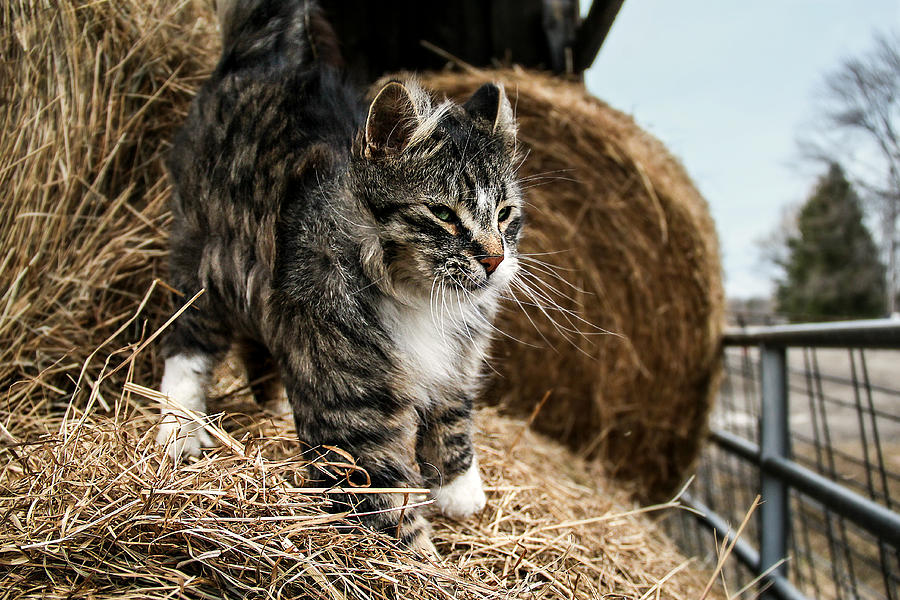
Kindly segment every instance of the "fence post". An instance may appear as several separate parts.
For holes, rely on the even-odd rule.
[[[773,458],[789,459],[789,422],[787,384],[786,351],[783,346],[761,344],[760,349],[762,399],[760,433],[760,469],[762,504],[760,508],[760,574],[786,557],[788,545],[789,509],[789,487],[768,469],[766,462]],[[783,564],[772,572],[786,576],[786,568]]]

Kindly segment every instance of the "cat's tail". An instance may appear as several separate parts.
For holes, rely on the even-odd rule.
[[[271,64],[303,66],[324,65],[339,66],[343,63],[336,36],[317,2],[310,0],[217,0],[217,11],[223,38],[223,55],[220,67],[229,70]]]

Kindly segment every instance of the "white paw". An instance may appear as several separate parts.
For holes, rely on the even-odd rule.
[[[214,445],[212,438],[201,425],[186,415],[173,413],[166,413],[159,425],[156,440],[158,444],[166,447],[167,454],[176,462],[187,456],[200,456],[201,450]]]
[[[170,457],[176,461],[186,456],[199,456],[202,448],[213,446],[213,441],[201,424],[187,414],[184,410],[193,411],[201,418],[205,417],[206,405],[206,381],[209,371],[209,364],[205,357],[179,354],[166,360],[164,374],[160,388],[166,399],[161,410],[162,420],[159,426],[156,440],[158,444],[165,446]]]
[[[486,497],[483,489],[478,467],[477,461],[474,457],[469,469],[450,483],[439,488],[432,489],[432,495],[439,510],[444,514],[455,519],[461,519],[481,511],[486,503]]]

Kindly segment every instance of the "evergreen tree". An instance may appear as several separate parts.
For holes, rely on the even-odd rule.
[[[858,197],[839,165],[832,163],[827,174],[821,178],[798,215],[796,233],[788,238],[786,258],[780,265],[784,271],[784,279],[778,282],[776,300],[779,311],[796,321],[855,317],[883,316],[885,309],[885,270],[878,257],[878,252],[869,231],[863,223],[863,214]]]

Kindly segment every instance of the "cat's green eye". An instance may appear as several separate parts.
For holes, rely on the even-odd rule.
[[[498,222],[502,222],[506,221],[509,217],[511,213],[511,206],[506,206],[501,208],[497,216]]]
[[[428,207],[432,214],[441,221],[446,222],[452,222],[455,218],[455,213],[448,207],[444,205],[429,205]]]

